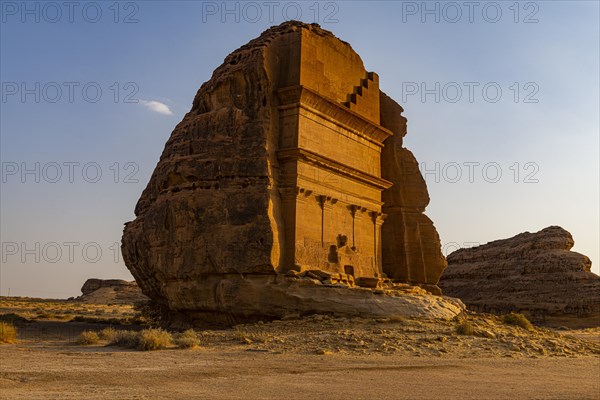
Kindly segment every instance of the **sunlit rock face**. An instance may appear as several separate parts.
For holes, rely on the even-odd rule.
[[[573,236],[561,227],[552,226],[535,233],[525,232],[508,239],[498,240],[477,247],[457,250],[448,256],[449,265],[442,277],[440,284],[445,294],[457,297],[464,301],[470,309],[483,312],[504,313],[514,311],[523,312],[536,321],[559,325],[592,326],[600,326],[600,277],[591,272],[591,260],[586,256],[570,250],[574,244]]]
[[[270,29],[229,55],[197,93],[191,109],[171,134],[159,162],[136,207],[136,219],[126,224],[122,241],[123,258],[145,294],[166,310],[173,319],[192,321],[215,321],[225,324],[262,318],[275,318],[289,312],[304,313],[327,310],[327,296],[338,297],[329,285],[343,286],[342,295],[360,284],[370,287],[357,296],[370,305],[372,292],[402,282],[418,285],[437,294],[437,282],[446,264],[435,227],[423,213],[430,199],[413,153],[402,147],[402,138],[406,133],[406,120],[399,105],[379,90],[379,75],[368,71],[352,47],[316,25],[288,22]],[[365,313],[378,307],[335,306],[340,300],[330,301],[330,312]],[[324,286],[309,296],[295,287],[309,282]],[[321,271],[321,280],[306,274]]]
[[[72,300],[81,302],[99,304],[133,304],[139,302],[144,302],[149,299],[143,295],[135,281],[131,282],[117,279],[99,279],[91,278],[86,280],[81,289],[82,295]]]

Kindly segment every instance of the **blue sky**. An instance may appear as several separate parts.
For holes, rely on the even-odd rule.
[[[0,44],[2,189],[1,206],[2,263],[0,293],[41,297],[78,296],[81,285],[88,277],[132,279],[117,252],[124,221],[132,220],[134,207],[174,126],[189,109],[196,91],[228,54],[269,27],[299,14],[304,22],[317,22],[353,46],[369,69],[378,72],[382,90],[403,104],[410,128],[405,143],[421,163],[432,199],[427,211],[441,234],[444,252],[558,224],[573,233],[576,250],[590,257],[598,274],[599,252],[599,3],[595,1],[475,2],[471,11],[463,2],[275,2],[197,2],[190,1],[78,2],[71,11],[61,2],[1,2]]]

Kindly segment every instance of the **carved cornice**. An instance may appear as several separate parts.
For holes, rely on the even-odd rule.
[[[296,107],[302,108],[321,117],[377,145],[382,147],[385,140],[394,134],[390,131],[382,126],[376,124],[357,113],[340,104],[325,97],[312,90],[300,85],[296,86],[279,89],[277,92],[280,104],[279,109],[283,110]]]
[[[388,189],[394,184],[386,180],[359,170],[329,158],[320,155],[309,150],[298,148],[291,149],[284,149],[276,151],[279,161],[293,161],[300,160],[310,164],[315,165],[321,168],[326,169],[380,190]]]

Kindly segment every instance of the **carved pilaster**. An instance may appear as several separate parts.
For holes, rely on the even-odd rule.
[[[388,216],[385,214],[380,212],[370,211],[369,215],[373,224],[373,251],[375,263],[375,267],[379,274],[383,273],[382,272],[382,265],[381,242],[381,226],[383,225],[384,219]]]
[[[337,203],[338,199],[330,197],[332,196],[321,195],[315,195],[315,199],[316,199],[321,209],[321,245],[325,245],[325,238],[328,237],[328,232],[326,232],[326,227],[329,226],[328,221],[329,216],[330,216],[333,205]]]
[[[356,250],[356,223],[361,220],[362,214],[368,210],[364,207],[362,207],[358,205],[349,205],[348,208],[351,214],[352,218],[352,250]]]

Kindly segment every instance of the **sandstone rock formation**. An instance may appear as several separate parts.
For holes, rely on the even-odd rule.
[[[406,119],[400,115],[403,109],[382,92],[382,111],[382,124],[394,127],[394,135],[386,140],[382,153],[382,176],[395,184],[382,192],[383,212],[387,215],[386,220],[382,227],[383,269],[390,278],[399,281],[431,285],[436,285],[448,263],[440,250],[440,238],[432,222],[423,212],[430,201],[425,181],[420,173],[417,160],[409,150],[402,147],[402,139],[406,132]]]
[[[433,293],[439,291],[436,284],[446,264],[435,227],[423,212],[430,199],[412,153],[402,147],[402,138],[406,133],[406,119],[401,116],[402,108],[379,90],[379,79],[376,73],[366,71],[360,57],[344,42],[314,24],[288,22],[270,29],[229,55],[197,93],[191,109],[173,131],[156,168],[135,209],[136,219],[126,224],[122,241],[123,258],[144,292],[172,314],[191,321],[222,320],[225,314],[228,321],[281,316],[285,309],[314,313],[317,293],[325,300],[339,291],[316,291],[313,296],[294,294],[296,282],[282,283],[283,274],[290,272],[287,279],[298,279],[294,272],[320,271],[338,276],[333,281],[351,287],[355,284],[392,290],[394,283],[403,282],[422,285]],[[369,302],[371,309],[378,308],[382,298],[370,293],[348,295],[348,301]]]
[[[591,260],[584,255],[569,250],[574,246],[574,241],[570,233],[558,226],[552,226],[535,233],[525,232],[508,239],[494,241],[477,247],[460,249],[448,255],[448,266],[439,283],[445,294],[459,298],[465,302],[470,309],[481,312],[504,313],[512,311],[523,312],[534,320],[556,325],[584,326],[589,325],[600,326],[600,277],[591,272]]]
[[[81,288],[82,294],[76,300],[81,302],[97,304],[107,304],[111,303],[118,304],[132,304],[138,302],[147,301],[148,297],[143,294],[135,281],[131,282],[123,280],[113,279],[105,280],[92,278],[87,280]]]

